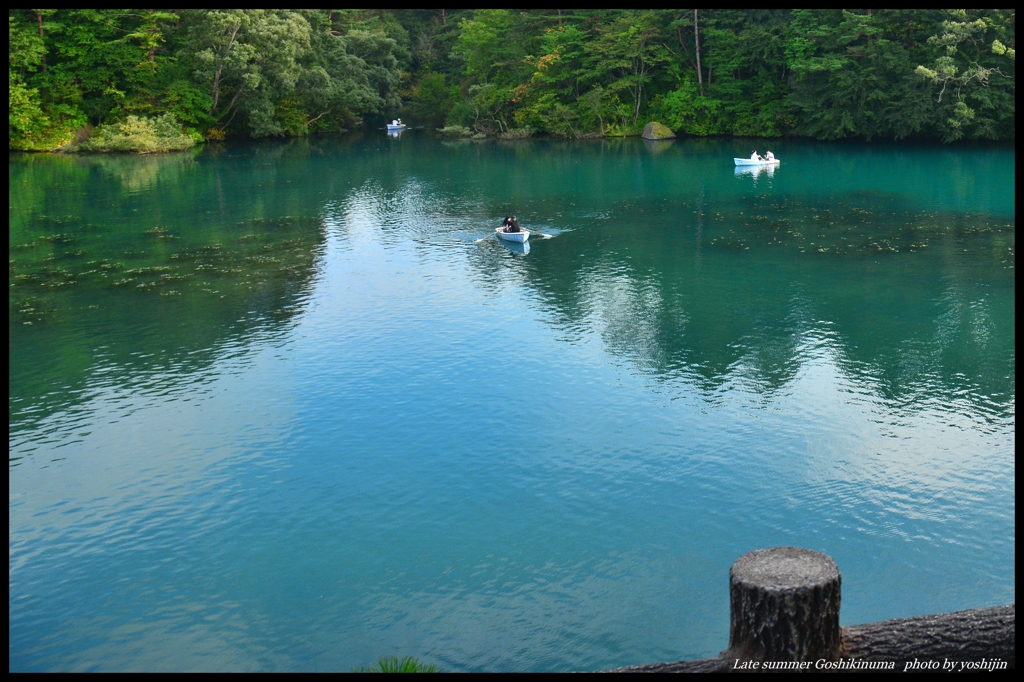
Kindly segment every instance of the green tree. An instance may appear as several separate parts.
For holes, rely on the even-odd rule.
[[[950,18],[942,22],[940,32],[928,39],[928,43],[939,48],[939,55],[931,68],[919,65],[916,70],[917,75],[940,87],[936,101],[942,111],[940,126],[944,140],[950,141],[966,137],[997,137],[1001,118],[1014,111],[1013,86],[1015,51],[1013,47],[1013,12],[952,10],[948,12]],[[993,92],[988,88],[994,78],[1010,86],[1009,91]]]
[[[347,29],[343,32],[334,28],[331,15],[316,10],[306,12],[307,19],[313,27],[310,52],[302,62],[302,73],[296,85],[294,98],[305,117],[293,133],[303,133],[316,126],[324,128],[344,122],[354,117],[356,113],[383,113],[387,110],[395,110],[402,104],[397,92],[401,77],[400,65],[396,53],[397,43],[380,29],[368,30],[361,28]]]
[[[595,76],[589,64],[590,58],[587,48],[591,35],[575,23],[547,28],[540,39],[540,57],[527,56],[526,61],[534,70],[529,82],[516,88],[516,96],[522,105],[516,114],[516,121],[529,127],[568,137],[576,137],[591,133],[604,134],[604,117],[608,114],[604,88],[599,85],[592,86]]]
[[[629,123],[635,125],[638,120],[654,70],[673,63],[654,13],[645,12],[625,12],[606,25],[599,28],[597,39],[589,47],[592,58],[592,67],[600,76],[609,92],[618,95],[625,95],[629,110]]]
[[[54,24],[50,19],[54,10],[29,11],[12,11],[9,15],[9,148],[25,150],[51,150],[69,143],[73,138],[74,129],[86,122],[77,105],[78,92],[52,87],[52,81],[61,82],[60,74],[47,74],[47,47],[45,39]]]
[[[565,137],[636,134],[652,118],[690,135],[801,135],[821,139],[1015,139],[1015,10],[514,10],[253,10],[9,9],[9,141],[11,149],[52,149],[86,137],[94,126],[111,132],[133,117],[132,130],[171,113],[191,137],[298,135],[347,126],[360,115],[404,113],[425,122],[472,126],[479,132],[507,133],[514,125]]]
[[[790,13],[786,10],[741,11],[727,10],[706,11],[702,41],[708,98],[705,104],[709,127],[714,134],[726,134],[760,136],[778,136],[789,131],[792,123],[788,114],[788,72],[785,55],[785,46],[790,24]]]
[[[142,11],[139,24],[124,37],[128,40],[137,41],[143,52],[143,58],[138,65],[152,71],[157,71],[156,56],[157,51],[165,41],[162,24],[168,22],[175,21],[179,18],[176,13],[151,9]]]
[[[516,101],[515,87],[526,79],[528,73],[523,41],[516,16],[509,10],[476,10],[472,19],[467,18],[459,21],[460,33],[456,41],[454,51],[462,61],[468,105],[472,112],[472,125],[479,130],[496,128],[502,132],[508,129],[515,113]]]
[[[796,77],[792,100],[801,121],[798,132],[822,139],[835,139],[854,136],[870,139],[883,136],[902,137],[920,130],[927,122],[913,112],[929,109],[926,94],[920,87],[910,68],[911,58],[907,48],[916,45],[915,36],[910,36],[907,42],[892,39],[900,36],[899,25],[905,22],[918,23],[919,10],[897,10],[860,14],[843,10],[814,11],[803,10],[795,12],[786,49],[788,65]]]
[[[239,112],[243,112],[249,133],[255,137],[283,134],[284,130],[275,117],[275,100],[282,99],[293,90],[302,75],[300,61],[310,51],[310,25],[299,12],[268,10],[206,10],[189,13],[188,33],[184,50],[193,66],[196,80],[208,87],[211,102],[209,113],[218,129],[223,130],[230,126]]]
[[[428,72],[422,75],[419,82],[413,90],[409,107],[411,112],[417,119],[437,124],[443,123],[451,112],[460,96],[458,86],[448,86],[444,74]]]

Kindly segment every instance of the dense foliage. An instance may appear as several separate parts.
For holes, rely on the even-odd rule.
[[[176,122],[169,139],[221,139],[226,135],[281,136],[342,129],[366,115],[402,116],[413,123],[515,137],[536,132],[568,137],[633,135],[654,118],[688,135],[810,136],[821,139],[1014,139],[1015,116],[1014,10],[9,10],[9,143],[13,149],[51,149],[86,139],[94,126],[103,126],[108,138],[124,128],[152,131]]]

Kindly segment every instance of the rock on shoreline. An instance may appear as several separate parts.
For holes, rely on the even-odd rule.
[[[645,127],[642,134],[642,138],[650,140],[659,140],[676,138],[676,135],[668,127],[658,122],[650,122]]]

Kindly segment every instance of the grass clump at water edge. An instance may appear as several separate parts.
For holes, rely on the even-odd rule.
[[[508,140],[526,139],[533,136],[535,132],[532,128],[524,127],[522,128],[510,128],[504,132],[501,133],[497,136],[501,139]]]
[[[195,144],[195,139],[184,133],[173,113],[154,118],[128,116],[122,123],[100,126],[92,137],[73,147],[71,151],[104,152],[121,152],[148,153],[172,151],[179,151],[190,148]]]
[[[455,125],[437,129],[437,131],[440,135],[445,137],[462,138],[472,137],[473,131],[467,127],[456,125]]]
[[[380,657],[377,663],[367,668],[357,668],[352,672],[389,673],[429,673],[440,672],[435,664],[427,664],[419,662],[415,657],[409,656],[400,658],[396,656]]]

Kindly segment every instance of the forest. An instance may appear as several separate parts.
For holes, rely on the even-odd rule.
[[[409,124],[464,135],[526,137],[535,134],[569,138],[637,135],[648,121],[660,121],[681,136],[799,136],[825,140],[1015,140],[1015,10],[9,10],[9,148],[15,150],[161,151],[234,136],[258,138],[336,132],[398,116]]]

